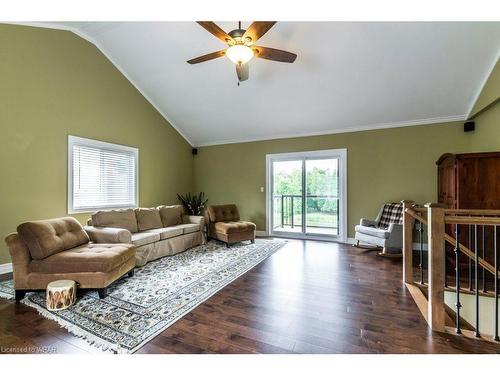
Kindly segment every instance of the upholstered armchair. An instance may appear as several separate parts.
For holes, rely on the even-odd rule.
[[[238,242],[248,240],[254,243],[256,226],[253,222],[241,221],[237,206],[233,204],[227,204],[225,205],[212,205],[207,207],[206,214],[206,220],[208,228],[208,237],[213,238],[226,243],[228,247],[232,244]]]
[[[402,220],[403,208],[402,203],[387,203],[382,206],[376,219],[372,220],[364,218],[360,219],[360,224],[355,226],[355,238],[357,247],[367,248],[359,244],[361,243],[373,246],[369,249],[377,249],[382,248],[382,252],[378,255],[390,257],[401,256],[403,236]]]

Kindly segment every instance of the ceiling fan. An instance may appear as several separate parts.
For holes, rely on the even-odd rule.
[[[281,50],[254,45],[277,21],[257,21],[252,23],[247,30],[241,29],[241,22],[238,23],[238,28],[227,33],[213,22],[207,21],[197,21],[200,25],[223,42],[227,44],[227,48],[186,61],[190,64],[196,64],[224,56],[228,57],[236,66],[236,70],[238,78],[238,83],[247,80],[249,76],[249,70],[248,63],[254,56],[260,58],[281,62],[293,63],[298,55],[293,53]]]

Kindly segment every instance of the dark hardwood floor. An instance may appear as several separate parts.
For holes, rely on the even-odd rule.
[[[290,240],[286,246],[213,296],[141,348],[137,353],[500,353],[500,345],[446,334],[438,334],[430,331],[413,300],[401,280],[401,260],[379,258],[375,252],[327,242]],[[83,353],[100,351],[61,328],[54,322],[42,317],[29,307],[0,299],[0,348],[46,347],[58,353]]]

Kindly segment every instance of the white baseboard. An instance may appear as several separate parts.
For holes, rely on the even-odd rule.
[[[354,244],[358,241],[353,238],[349,237],[347,240],[347,243],[350,244]],[[420,243],[413,243],[413,250],[420,250]],[[423,246],[423,251],[427,251],[428,250],[427,243],[424,243]],[[370,244],[365,243],[361,241],[360,240],[360,244],[363,245],[370,246]]]
[[[4,264],[0,264],[0,274],[12,273],[12,263],[6,263]]]
[[[258,237],[268,237],[268,235],[266,231],[258,231],[258,230],[255,233],[257,238]]]

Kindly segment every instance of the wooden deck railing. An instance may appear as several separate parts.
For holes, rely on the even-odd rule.
[[[441,205],[434,203],[418,206],[412,201],[403,201],[403,279],[428,324],[433,330],[441,332],[452,332],[468,336],[481,337],[498,342],[498,302],[500,273],[498,267],[497,228],[500,224],[500,210],[480,210],[448,209]],[[481,333],[479,314],[481,295],[495,298],[493,315],[494,323],[494,334],[490,337]],[[472,330],[462,328],[464,323],[460,316],[461,301],[460,297],[461,293],[475,294],[475,323]],[[419,262],[419,281],[415,282],[413,262],[414,258],[413,244],[415,227],[417,231],[420,243]],[[455,319],[452,320],[447,311],[444,298],[446,290],[456,293]],[[424,263],[422,229],[427,226],[427,264]],[[468,287],[463,287],[465,273],[468,278]],[[424,280],[424,270],[426,266],[427,280]],[[469,263],[464,268],[463,260]]]

